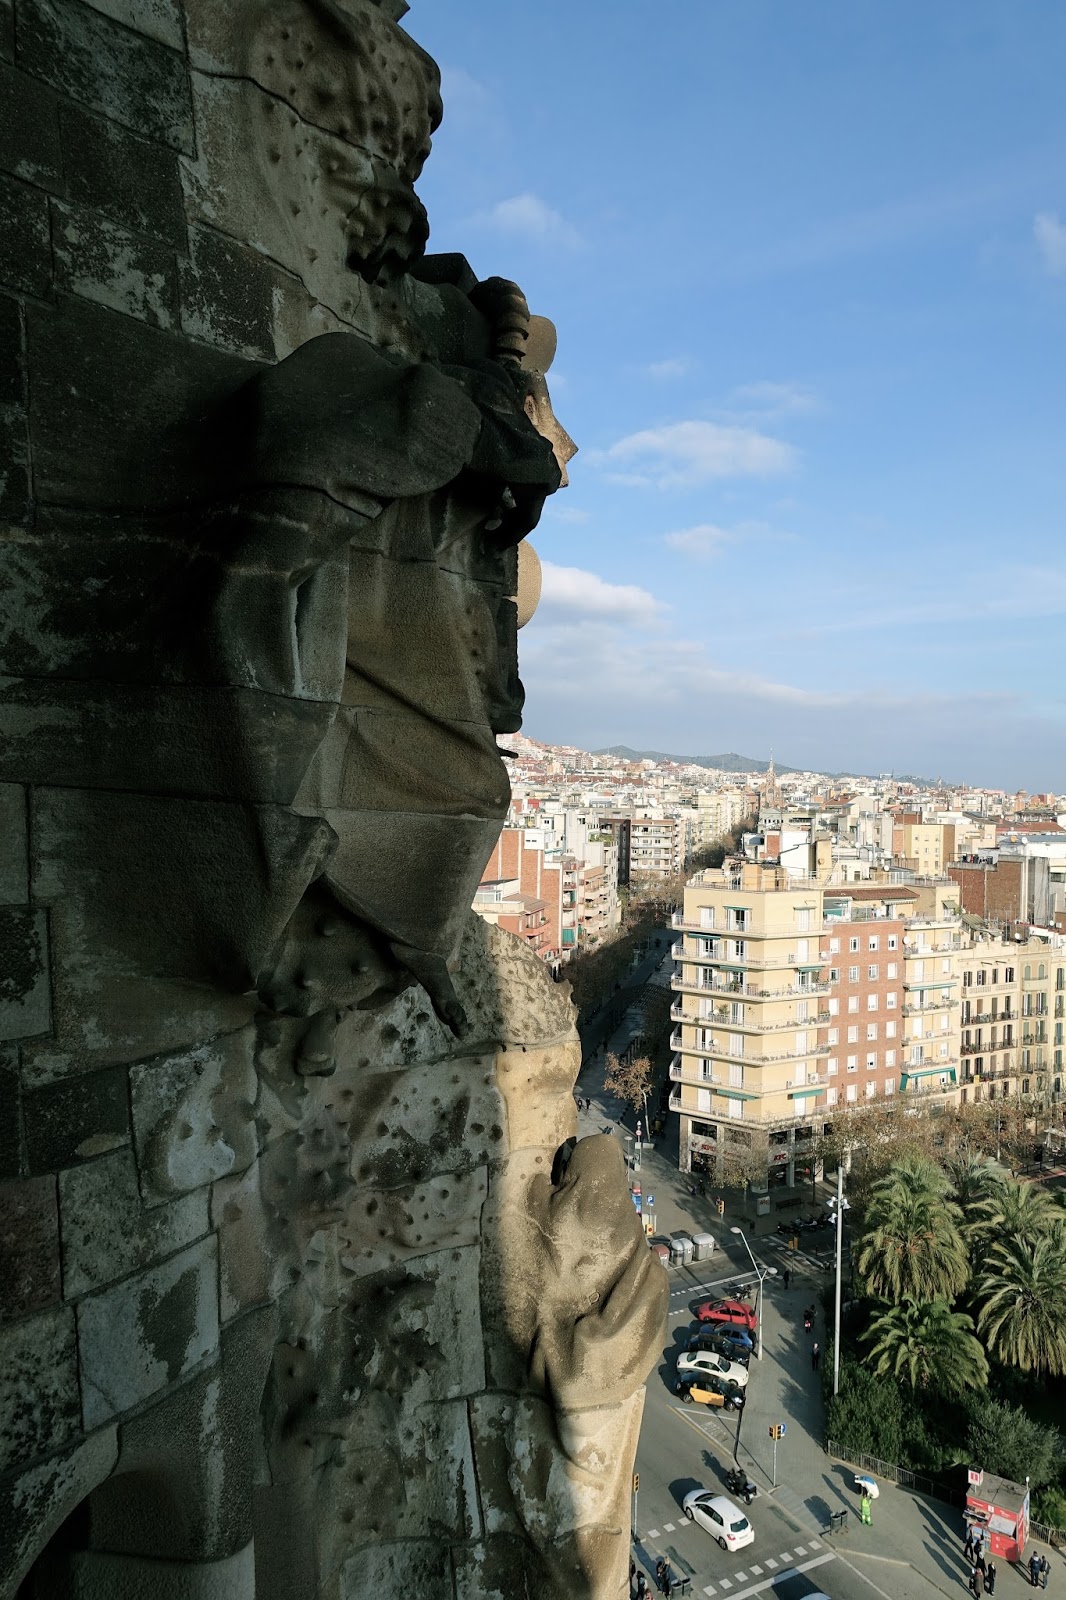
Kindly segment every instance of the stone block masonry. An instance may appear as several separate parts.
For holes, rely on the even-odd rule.
[[[468,911],[508,802],[496,737],[518,728],[517,553],[572,452],[531,351],[555,346],[513,283],[477,279],[461,256],[423,259],[428,224],[414,187],[440,115],[437,68],[397,24],[400,0],[0,0],[0,1600],[399,1600],[414,1588],[427,1600],[619,1600],[625,1587],[629,1474],[644,1377],[656,1357],[665,1298],[610,1139],[575,1140],[576,1031],[568,998],[533,955]]]

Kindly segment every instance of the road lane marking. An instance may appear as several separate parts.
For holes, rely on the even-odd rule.
[[[734,1582],[741,1582],[746,1580],[748,1575],[745,1571],[739,1571],[734,1574]]]
[[[660,1529],[649,1529],[646,1537],[650,1540],[654,1540],[660,1537]]]
[[[761,1575],[763,1568],[758,1565],[753,1565],[751,1569],[752,1573],[756,1575]]]
[[[773,1558],[766,1558],[765,1563],[768,1568],[772,1569],[776,1569],[779,1565],[778,1561]]]
[[[721,1578],[719,1581],[719,1588],[727,1590],[732,1588],[732,1583],[730,1579],[726,1578]]]
[[[794,1554],[799,1555],[803,1555],[807,1554],[807,1547],[802,1545],[794,1548]]]
[[[809,1548],[824,1548],[823,1543],[819,1538],[811,1538],[809,1542]]]
[[[779,1559],[782,1564],[788,1564],[791,1558],[789,1551],[779,1554]]]
[[[753,1585],[739,1591],[735,1595],[731,1595],[730,1600],[747,1600],[772,1585],[799,1575],[836,1558],[834,1551],[827,1551],[822,1554],[785,1570],[774,1577],[768,1577]],[[893,1600],[883,1590],[877,1590],[884,1600]],[[727,1580],[721,1579],[720,1586],[724,1587]]]
[[[675,1524],[668,1522],[663,1524],[663,1532],[670,1533],[675,1531]]]
[[[712,1596],[717,1592],[714,1584],[709,1584],[704,1587],[703,1591],[705,1595]]]
[[[863,1581],[869,1585],[884,1600],[892,1600],[892,1598],[871,1579],[857,1568],[843,1556],[838,1553],[837,1558]]]

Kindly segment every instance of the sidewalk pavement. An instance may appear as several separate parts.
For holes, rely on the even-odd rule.
[[[792,1269],[791,1287],[785,1291],[782,1275],[769,1280],[764,1308],[764,1358],[753,1371],[740,1439],[740,1460],[800,1534],[815,1534],[886,1600],[928,1600],[928,1584],[952,1600],[966,1596],[970,1569],[963,1556],[963,1523],[960,1509],[881,1480],[869,1527],[861,1524],[852,1466],[828,1457],[822,1446],[825,1434],[820,1374],[811,1369],[810,1350],[815,1337],[824,1350],[829,1343],[819,1296],[832,1265],[832,1249],[825,1247],[822,1263],[788,1253],[776,1231],[780,1213],[759,1217],[736,1191],[723,1191],[727,1211],[720,1219],[713,1205],[714,1195],[693,1195],[687,1174],[678,1172],[675,1134],[643,1149],[641,1167],[630,1174],[655,1196],[655,1234],[710,1232],[719,1246],[713,1258],[697,1267],[671,1270],[674,1309],[685,1302],[677,1294],[707,1275],[752,1275],[741,1240],[728,1231],[739,1224],[761,1264]],[[582,1068],[576,1092],[592,1099],[592,1109],[579,1115],[580,1134],[609,1131],[624,1142],[623,1105],[604,1092],[602,1048]],[[1021,1600],[1021,1589],[1030,1587],[1027,1570],[997,1562],[997,1595]],[[1066,1561],[1061,1553],[1030,1539],[1024,1557],[1037,1547],[1052,1563],[1050,1587],[1066,1582]],[[771,1485],[773,1447],[767,1428],[778,1421],[786,1423],[786,1435],[778,1447],[778,1487]],[[848,1533],[826,1535],[832,1510],[849,1509]],[[813,1302],[818,1310],[810,1336],[802,1328],[802,1309]],[[832,1185],[819,1185],[818,1206],[833,1192]]]

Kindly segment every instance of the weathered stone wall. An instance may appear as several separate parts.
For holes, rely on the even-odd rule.
[[[507,352],[529,332],[517,292],[478,284],[460,258],[420,259],[425,227],[412,189],[438,112],[434,67],[394,25],[404,6],[360,0],[0,0],[0,1597],[319,1599],[620,1594],[628,1567],[628,1472],[664,1304],[661,1272],[644,1245],[611,1140],[572,1141],[578,1048],[568,1001],[531,956],[466,910],[507,798],[493,737],[519,721],[513,638],[518,543],[559,476],[541,434],[558,440],[540,376],[523,377]]]

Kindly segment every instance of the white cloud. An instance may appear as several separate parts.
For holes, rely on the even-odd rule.
[[[813,391],[799,383],[789,382],[759,381],[741,386],[734,391],[735,398],[754,416],[766,419],[811,412],[818,409],[819,402]]]
[[[690,370],[691,364],[687,359],[679,358],[669,358],[650,363],[646,366],[645,370],[649,376],[656,380],[663,381],[682,377]]]
[[[1040,252],[1045,269],[1054,276],[1066,276],[1066,225],[1054,213],[1042,212],[1035,217],[1033,228],[1034,237]]]
[[[560,505],[556,503],[555,499],[549,499],[544,510],[543,519],[574,525],[584,525],[591,521],[591,513],[586,510],[564,504]]]
[[[724,546],[734,541],[736,534],[728,529],[709,523],[665,534],[663,542],[669,547],[683,554],[705,560],[720,554]]]
[[[446,115],[453,118],[456,114],[466,116],[484,111],[492,103],[492,95],[488,88],[461,67],[441,62],[441,93]]]
[[[544,243],[576,248],[583,242],[577,229],[559,213],[538,196],[528,191],[499,202],[475,220],[482,224],[512,236],[518,236]]]
[[[689,420],[632,433],[604,450],[587,452],[587,459],[612,471],[617,482],[670,489],[696,487],[720,478],[774,475],[789,471],[799,458],[792,446],[753,429],[698,420]]]
[[[542,565],[543,581],[541,608],[576,614],[586,617],[652,624],[667,608],[648,591],[635,585],[619,585],[608,582],[594,573],[545,561]]]

